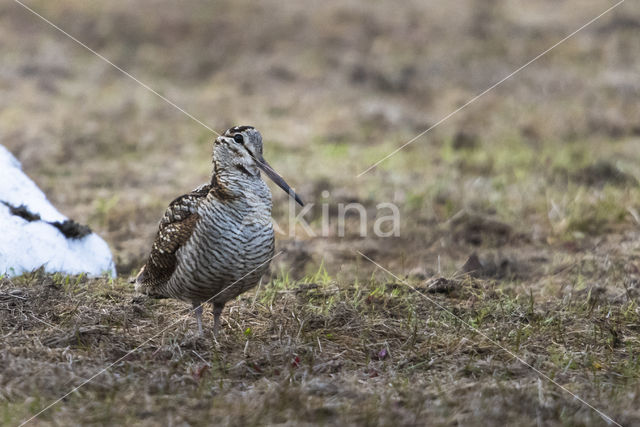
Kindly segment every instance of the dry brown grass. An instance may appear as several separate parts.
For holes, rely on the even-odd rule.
[[[170,200],[208,178],[212,134],[10,1],[0,6],[0,141],[21,159],[25,169],[64,213],[104,235],[115,253],[120,280],[92,279],[33,274],[0,282],[0,421],[17,424],[140,344],[144,345],[37,419],[40,424],[94,423],[357,424],[602,424],[600,417],[420,296],[378,271],[354,251],[360,251],[418,287],[453,312],[622,423],[640,424],[639,379],[640,179],[637,31],[640,15],[629,1],[360,179],[358,173],[611,5],[601,0],[544,1],[378,2],[213,2],[92,3],[71,0],[28,4],[217,130],[238,124],[254,124],[266,136],[265,156],[309,203],[323,203],[322,190],[330,191],[331,237],[279,236],[277,244],[283,251],[260,289],[235,301],[224,314],[225,326],[219,345],[193,336],[193,320],[182,303],[137,299],[124,278],[142,264],[163,209]],[[368,210],[371,231],[377,203],[392,201],[402,210],[400,238],[359,238],[357,224],[349,221],[346,238],[335,235],[336,203],[361,202]],[[474,251],[482,267],[473,279],[460,276],[460,268]],[[275,191],[275,219],[286,228],[285,195]],[[307,217],[316,230],[321,229],[319,207]]]
[[[468,278],[412,281],[418,293],[402,283],[384,282],[378,277],[366,282],[339,284],[323,273],[311,278],[318,282],[300,283],[278,278],[256,293],[243,296],[226,310],[219,344],[213,344],[211,335],[196,337],[194,319],[181,303],[167,301],[155,302],[134,296],[128,284],[118,281],[36,274],[0,282],[1,320],[5,349],[2,354],[3,416],[6,423],[17,422],[107,367],[106,371],[42,415],[39,422],[68,423],[186,422],[190,423],[221,422],[234,425],[307,422],[337,424],[475,423],[481,416],[489,422],[598,423],[600,417],[500,349],[430,302],[435,301],[463,320],[627,426],[640,420],[636,411],[640,320],[637,282],[629,283],[625,294],[612,296],[602,289],[567,290],[565,298],[542,302],[504,287],[495,281]]]

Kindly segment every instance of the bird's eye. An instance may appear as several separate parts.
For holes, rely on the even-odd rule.
[[[241,134],[237,134],[232,138],[236,141],[235,142],[242,144],[244,141],[243,136]]]

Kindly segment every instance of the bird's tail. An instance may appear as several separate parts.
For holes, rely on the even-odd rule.
[[[136,276],[134,278],[133,276],[129,278],[129,283],[134,284],[135,284],[135,290],[139,292],[143,291],[141,290],[144,278],[144,274],[146,265],[144,265],[140,270]]]
[[[146,266],[145,264],[140,270],[138,274],[134,278],[133,276],[129,279],[129,283],[134,284],[134,288],[137,293],[142,294],[155,299],[165,299],[169,297],[150,291],[149,287],[144,283],[145,277],[144,273]]]

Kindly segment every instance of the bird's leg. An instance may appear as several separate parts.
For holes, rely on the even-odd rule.
[[[218,303],[214,302],[213,304],[214,324],[213,330],[214,334],[214,338],[216,338],[217,340],[218,333],[220,326],[220,317],[222,312],[224,308],[225,303]]]
[[[203,311],[201,304],[196,302],[192,302],[194,312],[196,317],[199,335],[203,335],[202,319],[202,315]]]

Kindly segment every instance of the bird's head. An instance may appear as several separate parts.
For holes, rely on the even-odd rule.
[[[263,158],[263,150],[262,137],[259,131],[251,126],[236,126],[227,130],[215,140],[213,158],[217,169],[237,170],[241,173],[251,176],[258,177],[261,170],[282,189],[295,199],[297,203],[303,206],[303,203],[299,197],[286,182]]]

